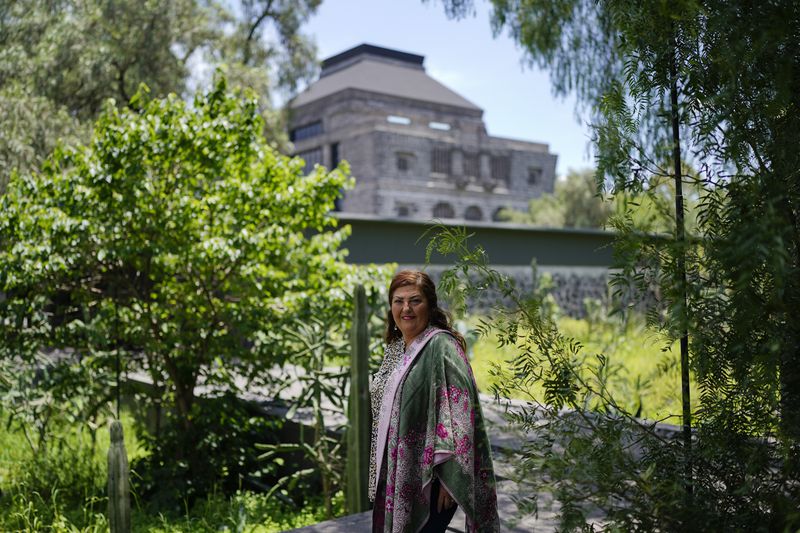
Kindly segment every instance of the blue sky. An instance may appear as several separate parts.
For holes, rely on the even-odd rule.
[[[548,74],[524,64],[521,52],[506,34],[493,38],[489,21],[489,8],[479,0],[477,16],[461,20],[448,20],[440,2],[416,0],[323,0],[318,11],[303,29],[315,38],[321,60],[359,44],[368,43],[423,55],[428,73],[484,110],[484,120],[491,135],[549,143],[551,151],[558,155],[557,175],[563,175],[568,168],[581,168],[593,166],[588,146],[589,129],[576,118],[574,100],[552,97]]]

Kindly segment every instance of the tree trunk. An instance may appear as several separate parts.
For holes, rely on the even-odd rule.
[[[690,498],[693,490],[691,450],[691,414],[687,316],[688,311],[686,261],[686,243],[684,209],[682,186],[681,153],[678,83],[677,54],[678,53],[674,25],[673,25],[672,48],[672,55],[670,69],[670,97],[673,147],[673,166],[675,189],[676,229],[677,259],[677,277],[679,291],[677,304],[680,310],[679,316],[681,333],[680,340],[680,357],[682,400],[683,438],[685,455],[684,474],[684,480],[687,497]]]
[[[785,327],[779,367],[780,381],[780,420],[781,430],[788,452],[785,468],[788,478],[794,478],[800,470],[800,330],[795,314],[800,308],[800,283],[796,276],[788,276],[784,290],[783,299]],[[797,272],[800,268],[800,243],[797,218],[790,202],[784,196],[783,203],[783,213],[788,226],[794,229],[789,247],[792,264],[786,267],[787,272]]]

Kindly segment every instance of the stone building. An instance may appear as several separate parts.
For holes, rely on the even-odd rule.
[[[424,69],[424,56],[363,44],[322,61],[321,77],[290,103],[290,136],[296,154],[304,158],[309,168],[318,163],[332,168],[342,159],[349,161],[356,185],[340,202],[339,209],[344,212],[428,220],[433,218],[484,221],[494,220],[503,206],[527,211],[529,199],[554,190],[556,155],[550,153],[546,144],[494,137],[487,134],[481,109],[428,75]]]

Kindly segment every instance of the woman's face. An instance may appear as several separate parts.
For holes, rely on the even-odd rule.
[[[391,311],[394,320],[401,332],[406,343],[407,344],[417,336],[428,326],[429,320],[429,313],[428,302],[421,290],[415,286],[411,285],[397,287],[391,299]]]

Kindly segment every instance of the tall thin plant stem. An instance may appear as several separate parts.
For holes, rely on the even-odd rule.
[[[672,42],[672,55],[670,67],[670,90],[675,194],[677,257],[679,291],[680,327],[681,331],[680,342],[680,355],[682,402],[683,436],[685,454],[684,477],[687,498],[691,498],[693,489],[691,451],[691,414],[687,314],[688,310],[686,260],[686,243],[684,209],[682,186],[680,124],[679,119],[679,103],[677,56],[678,52],[674,26],[673,25]]]

